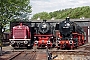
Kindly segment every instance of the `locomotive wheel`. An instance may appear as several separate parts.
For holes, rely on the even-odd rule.
[[[57,45],[53,44],[52,47],[53,48]]]
[[[57,50],[61,49],[59,48],[61,47],[57,47]]]
[[[60,49],[62,49],[62,45],[60,45]]]

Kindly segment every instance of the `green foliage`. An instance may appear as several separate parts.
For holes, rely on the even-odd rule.
[[[8,21],[11,21],[16,18],[19,18],[19,16],[23,16],[22,15],[27,13],[31,13],[31,6],[29,6],[30,0],[0,0],[0,23],[1,25],[5,25]]]
[[[66,18],[68,15],[70,18],[74,18],[75,19],[75,18],[85,17],[85,18],[90,18],[90,6],[77,7],[77,8],[68,8],[68,9],[63,9],[64,10],[54,11],[54,12],[50,12],[48,16],[51,16],[48,19],[51,19],[53,17],[57,19],[63,19],[63,18]],[[34,19],[37,19],[39,16],[43,14],[38,13],[37,14],[33,15],[33,17]],[[46,17],[46,16],[45,17]],[[35,17],[35,18],[34,17]],[[41,17],[40,17],[41,18]],[[44,17],[43,17],[44,18]]]
[[[45,19],[50,19],[50,15],[46,12],[40,12],[42,13],[38,13],[33,16],[32,19],[38,19],[36,18]]]

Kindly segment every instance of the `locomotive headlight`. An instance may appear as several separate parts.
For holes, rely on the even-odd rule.
[[[56,38],[59,40],[60,40],[60,38]]]
[[[28,41],[24,41],[24,44],[28,44]]]
[[[72,44],[74,42],[71,40],[70,39],[69,44]]]
[[[65,25],[70,26],[70,24],[68,23]]]
[[[33,38],[36,39],[36,37]]]
[[[71,39],[72,41],[72,38]]]
[[[14,44],[16,42],[13,40],[11,40],[11,44]]]
[[[51,37],[52,39],[54,38],[52,37]]]
[[[47,41],[47,44],[50,44],[50,41]]]
[[[36,44],[38,44],[38,41],[33,42]]]
[[[27,37],[28,36],[23,37],[26,39]]]
[[[14,39],[15,39],[14,35],[13,38]]]

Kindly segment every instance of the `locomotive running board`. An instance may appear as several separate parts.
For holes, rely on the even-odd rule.
[[[36,36],[48,36],[46,37],[50,36],[50,37],[54,35],[33,35]]]
[[[30,39],[8,39],[11,40],[32,40]]]

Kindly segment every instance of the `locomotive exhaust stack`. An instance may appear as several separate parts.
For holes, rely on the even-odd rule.
[[[66,21],[70,21],[70,18],[68,17],[67,16]]]

